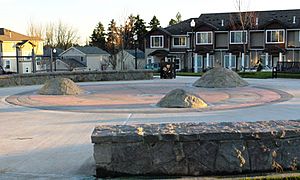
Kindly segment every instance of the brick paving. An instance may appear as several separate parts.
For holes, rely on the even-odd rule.
[[[191,112],[234,109],[235,108],[243,108],[281,101],[290,95],[284,92],[278,93],[278,90],[274,90],[250,86],[246,87],[221,89],[203,88],[194,87],[186,83],[163,83],[163,81],[153,81],[155,82],[133,83],[122,84],[94,85],[86,85],[81,87],[85,90],[85,93],[81,95],[63,96],[52,95],[52,96],[39,95],[34,91],[26,92],[18,95],[14,95],[6,98],[7,102],[17,105],[38,108],[46,110],[75,111],[101,113],[107,113],[111,112],[116,113],[152,113]],[[198,109],[187,109],[177,108],[169,109],[156,107],[156,103],[170,91],[175,89],[180,88],[197,95],[205,101],[209,105],[208,108]]]

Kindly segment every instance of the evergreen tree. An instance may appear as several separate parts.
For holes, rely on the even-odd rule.
[[[117,62],[116,55],[121,47],[121,41],[119,29],[116,24],[116,23],[113,18],[108,27],[107,34],[107,38],[106,49],[111,55],[111,59],[110,57],[109,63],[112,67],[114,69],[116,68]]]
[[[98,47],[102,49],[106,49],[106,36],[104,27],[102,23],[100,22],[99,22],[96,27],[93,31],[92,35],[91,35],[89,44],[90,46],[94,46]]]
[[[160,26],[160,22],[155,15],[154,15],[149,24],[150,31],[151,30],[158,28]]]
[[[107,38],[106,49],[112,54],[116,54],[121,45],[121,41],[119,29],[117,26],[116,22],[112,19],[108,27],[107,34]]]
[[[134,27],[134,31],[138,38],[137,43],[138,41],[138,48],[143,51],[144,51],[145,47],[144,42],[145,35],[147,34],[146,24],[144,20],[139,17],[141,16],[137,15],[135,19]]]
[[[123,43],[124,49],[134,49],[134,41],[133,37],[135,32],[134,31],[135,17],[132,15],[130,15],[127,20],[124,26],[124,29],[122,31],[122,36],[123,36],[122,40],[124,41]]]
[[[177,12],[176,17],[175,15],[175,19],[171,19],[169,22],[169,26],[171,26],[177,24],[182,21],[182,17],[180,12]]]
[[[177,24],[177,21],[175,19],[171,19],[169,22],[169,26],[171,26]]]

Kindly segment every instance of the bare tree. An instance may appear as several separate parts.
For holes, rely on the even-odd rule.
[[[238,12],[233,14],[230,14],[230,21],[231,29],[237,30],[241,30],[243,31],[242,35],[241,39],[242,37],[243,50],[241,56],[242,54],[242,61],[245,62],[244,58],[245,54],[247,54],[248,47],[246,42],[249,42],[249,37],[251,36],[247,35],[246,37],[243,37],[245,32],[249,33],[249,31],[247,31],[256,27],[257,13],[253,11],[249,11],[249,3],[248,3],[243,0],[235,0],[235,6]],[[236,69],[238,69],[238,61],[236,58]]]
[[[54,47],[56,46],[55,41],[55,27],[54,23],[49,23],[46,25],[45,32],[45,46],[50,47]]]
[[[27,35],[31,37],[38,37],[42,38],[44,34],[44,29],[42,24],[37,24],[32,21],[29,21],[27,29]]]
[[[78,35],[77,30],[76,30],[72,27],[59,21],[59,22],[56,27],[56,33],[55,38],[56,42],[56,46],[63,49],[66,49],[70,47],[74,44],[77,44],[79,39]]]
[[[31,37],[30,43],[32,44],[32,47],[34,51],[34,54],[38,54],[39,50],[42,49],[43,49],[43,44],[39,43],[41,41],[39,40],[43,38],[44,30],[42,24],[36,24],[32,21],[31,20],[28,24],[27,33],[27,35]],[[40,66],[41,67],[45,66],[46,61],[45,60],[40,58],[36,58]],[[41,55],[40,53],[39,55]]]
[[[79,39],[78,33],[76,29],[75,29],[71,26],[62,22],[62,21],[57,22],[59,23],[49,23],[43,26],[44,25],[39,24],[35,24],[32,22],[29,23],[27,32],[29,36],[39,37],[45,40],[45,46],[50,47],[56,47],[64,49],[70,48],[73,44],[77,44]]]

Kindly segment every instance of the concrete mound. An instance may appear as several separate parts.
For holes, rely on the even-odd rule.
[[[196,81],[196,82],[192,85],[197,87],[212,88],[228,88],[243,87],[249,85],[248,82],[247,82],[240,77],[237,73],[231,70],[221,67],[216,67],[203,74],[201,78]]]
[[[55,78],[47,81],[44,85],[38,92],[38,94],[45,95],[77,95],[82,93],[83,91],[82,89],[71,80],[66,78]]]
[[[184,90],[180,89],[176,89],[171,91],[157,103],[157,106],[167,108],[203,108],[207,107],[207,105],[203,100],[196,96],[188,93]]]

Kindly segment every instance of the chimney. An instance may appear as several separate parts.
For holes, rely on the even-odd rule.
[[[12,33],[13,32],[9,31],[9,37],[12,38]]]
[[[222,19],[221,24],[222,28],[224,25],[224,20]]]
[[[258,26],[259,20],[258,16],[257,18],[256,16],[256,26]]]
[[[293,24],[296,24],[296,16],[293,16]]]

